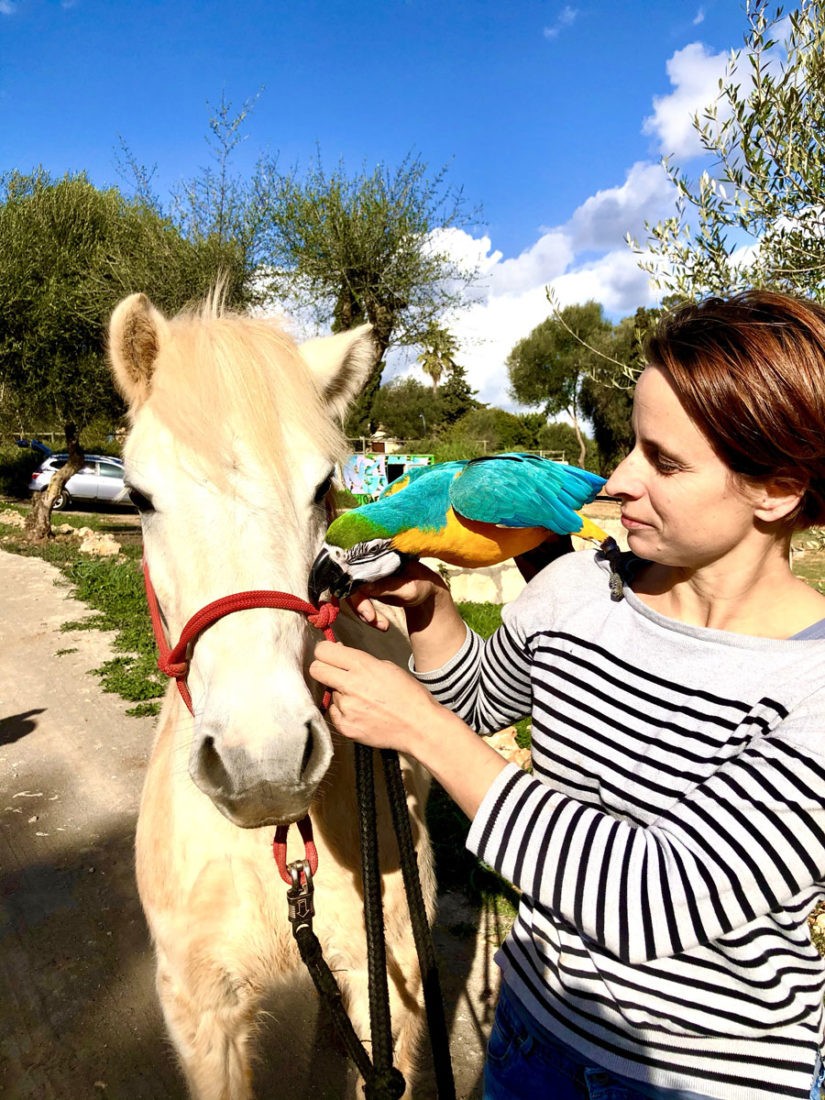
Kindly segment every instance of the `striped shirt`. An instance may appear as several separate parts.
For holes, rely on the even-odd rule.
[[[648,609],[626,586],[623,600],[610,599],[609,567],[598,552],[566,554],[537,576],[504,612],[502,628],[485,643],[470,631],[462,649],[442,669],[419,675],[434,695],[482,733],[494,731],[532,713],[532,775],[510,764],[493,782],[470,828],[468,847],[522,891],[518,918],[496,958],[509,987],[540,1024],[598,1065],[640,1082],[731,1100],[808,1099],[816,1055],[822,1046],[825,966],[809,938],[806,916],[825,890],[825,641],[775,640],[689,626]]]

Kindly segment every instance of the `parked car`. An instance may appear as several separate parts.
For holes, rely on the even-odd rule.
[[[73,501],[95,501],[116,504],[129,504],[128,492],[124,484],[124,467],[122,459],[114,456],[86,454],[84,467],[70,478],[54,503],[54,510],[63,510],[69,507]],[[46,458],[32,474],[28,489],[36,492],[45,489],[55,472],[66,464],[69,456],[65,453],[55,453]]]

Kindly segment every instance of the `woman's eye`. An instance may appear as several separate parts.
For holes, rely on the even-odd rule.
[[[130,487],[128,493],[129,498],[133,505],[137,508],[139,512],[144,513],[152,512],[154,508],[151,500],[138,490]]]
[[[679,470],[679,466],[677,463],[665,458],[660,457],[655,462],[655,469],[661,474],[666,475],[675,473]]]
[[[317,487],[314,497],[314,503],[318,504],[322,503],[324,499],[330,491],[332,487],[332,473]]]

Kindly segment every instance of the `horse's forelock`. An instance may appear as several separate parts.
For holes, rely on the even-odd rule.
[[[151,399],[154,412],[168,427],[176,439],[209,465],[219,466],[241,441],[249,451],[274,466],[279,475],[285,476],[289,463],[287,439],[295,430],[311,438],[319,453],[331,459],[339,457],[345,444],[340,429],[332,423],[315,383],[293,340],[275,322],[227,311],[217,290],[197,309],[180,314],[169,324],[169,339],[158,362]]]

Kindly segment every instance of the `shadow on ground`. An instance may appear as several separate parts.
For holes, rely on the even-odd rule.
[[[186,1093],[166,1038],[155,996],[151,950],[135,887],[133,871],[133,822],[123,822],[106,833],[77,836],[46,858],[24,858],[38,832],[26,806],[9,805],[3,815],[0,836],[0,1052],[0,1094],[10,1100],[184,1100]],[[337,1045],[328,1018],[307,978],[270,999],[259,1039],[257,1093],[262,1100],[337,1100],[353,1093],[354,1074]],[[443,917],[436,935],[447,1019],[452,1032],[459,1100],[480,1096],[478,1047],[487,1033],[494,995],[481,984],[476,995],[468,993],[468,976],[477,959],[475,930],[478,914],[457,894],[443,899]],[[421,1100],[437,1096],[426,1046],[422,1051],[423,1073],[413,1095]],[[4,724],[24,736],[27,715]],[[43,791],[58,785],[63,777],[42,775]]]

